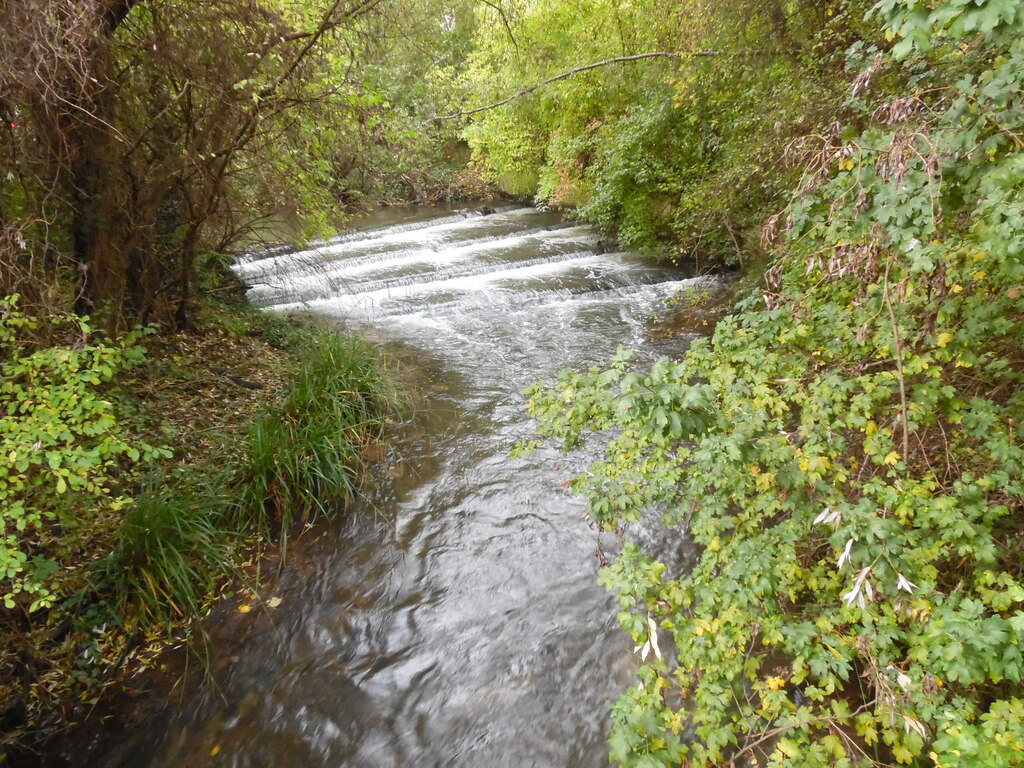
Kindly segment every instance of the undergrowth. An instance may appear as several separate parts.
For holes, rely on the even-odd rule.
[[[887,51],[855,45],[850,105],[867,127],[840,124],[793,147],[807,171],[788,208],[764,230],[775,260],[762,286],[680,360],[661,359],[646,371],[632,370],[629,352],[621,349],[608,371],[563,372],[555,383],[534,387],[529,404],[542,436],[574,449],[589,431],[604,433],[608,450],[573,485],[588,500],[591,519],[612,530],[659,512],[696,546],[694,567],[673,566],[654,552],[629,543],[601,580],[620,595],[620,621],[641,655],[637,682],[612,708],[611,757],[625,766],[927,766],[936,768],[1024,766],[1024,574],[1020,556],[1024,539],[1024,117],[1024,12],[1018,2],[882,0],[874,11],[892,45]]]
[[[380,376],[379,359],[362,340],[326,331],[310,334],[304,341],[304,363],[280,407],[265,413],[250,424],[244,458],[231,482],[235,490],[227,515],[233,527],[260,532],[264,537],[286,532],[293,524],[311,514],[328,511],[338,500],[350,500],[359,487],[361,451],[368,440],[379,435],[383,416],[395,408],[395,393],[389,382]]]
[[[120,670],[148,662],[168,638],[189,636],[227,583],[249,582],[243,563],[264,547],[281,545],[295,526],[344,509],[358,491],[365,448],[378,437],[399,401],[379,352],[361,339],[236,306],[206,303],[196,332],[150,339],[143,349],[137,332],[123,341],[89,335],[88,319],[59,319],[74,326],[72,335],[48,330],[47,321],[20,313],[12,299],[0,306],[7,380],[0,401],[7,414],[30,411],[38,422],[0,421],[5,445],[50,441],[34,460],[20,461],[20,448],[5,449],[0,484],[7,562],[35,564],[1,572],[8,605],[0,610],[3,745],[14,744],[28,731],[74,721]],[[53,396],[83,403],[77,411],[45,406]],[[26,487],[37,488],[30,508],[10,494]],[[51,503],[73,497],[73,509]],[[32,372],[56,370],[64,379]],[[80,428],[67,420],[81,411]],[[58,473],[65,466],[75,468],[79,475]],[[39,437],[24,436],[28,423]]]

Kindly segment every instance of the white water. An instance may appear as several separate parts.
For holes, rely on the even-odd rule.
[[[608,703],[631,682],[635,661],[626,637],[616,628],[616,600],[596,585],[598,547],[615,548],[615,537],[593,532],[564,483],[582,463],[546,449],[519,461],[508,458],[513,443],[532,434],[521,389],[564,368],[606,363],[619,343],[639,349],[643,359],[682,350],[686,341],[650,341],[646,321],[671,297],[701,282],[631,253],[597,253],[600,235],[585,227],[566,227],[553,215],[521,207],[489,216],[453,214],[431,222],[380,228],[297,253],[282,253],[237,265],[256,302],[273,310],[305,311],[374,330],[404,363],[417,369],[431,402],[410,424],[408,443],[366,503],[375,510],[302,550],[274,593],[284,602],[271,614],[249,614],[211,649],[218,690],[199,689],[181,701],[147,709],[100,766],[201,766],[489,768],[601,768],[607,764]]]

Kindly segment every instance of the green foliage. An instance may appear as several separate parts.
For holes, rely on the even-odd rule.
[[[174,623],[199,617],[222,578],[236,574],[237,544],[241,534],[221,526],[215,511],[227,503],[219,476],[193,479],[194,489],[188,487],[188,479],[179,474],[155,478],[131,505],[119,527],[113,551],[99,563],[97,579],[101,591],[107,593],[117,614],[149,628],[172,630]]]
[[[473,29],[469,0],[418,0],[404,4],[277,0],[201,3],[183,1],[81,3],[76,0],[0,3],[0,25],[7,29],[0,75],[5,85],[0,149],[2,213],[0,217],[0,293],[21,292],[32,306],[88,311],[108,329],[155,320],[165,327],[187,327],[196,297],[216,286],[225,266],[208,254],[289,231],[298,242],[332,232],[349,212],[381,199],[435,201],[453,186],[462,155],[452,127],[425,119],[449,108],[459,90],[448,89]]]
[[[584,177],[602,143],[604,122],[617,120],[636,104],[648,108],[671,99],[671,89],[663,80],[671,68],[662,61],[654,60],[618,71],[608,70],[582,74],[495,111],[479,113],[463,131],[476,161],[505,191],[519,195],[535,193],[557,204],[584,203],[591,193],[591,183]],[[479,10],[479,29],[463,80],[465,91],[472,96],[472,105],[509,96],[511,82],[527,85],[587,61],[659,49],[666,14],[651,3],[624,4],[605,0],[589,0],[583,3],[523,4],[500,18],[486,7]],[[532,54],[521,55],[527,45]]]
[[[579,216],[617,233],[624,247],[658,250],[674,245],[676,254],[737,259],[750,255],[762,219],[777,210],[800,172],[783,160],[790,141],[834,120],[842,104],[843,49],[866,31],[862,18],[868,6],[860,0],[820,4],[753,0],[709,5],[701,2],[666,4],[589,0],[583,3],[522,4],[500,20],[489,10],[480,10],[480,27],[464,78],[474,106],[503,98],[516,90],[509,84],[529,85],[588,62],[659,51],[676,56],[615,64],[558,81],[496,110],[475,114],[463,132],[476,160],[490,178],[512,194],[531,193],[554,204],[575,207]]]
[[[144,443],[131,443],[118,423],[113,403],[105,397],[104,384],[141,361],[145,350],[136,343],[147,331],[137,330],[110,341],[92,330],[88,319],[61,315],[44,321],[22,313],[17,309],[17,295],[0,299],[0,458],[0,516],[4,532],[0,544],[0,575],[6,608],[22,605],[32,612],[57,600],[53,584],[84,512],[99,516],[116,513],[128,499],[113,492],[112,476],[121,462],[147,461],[169,453]],[[46,336],[61,334],[67,341],[50,346],[33,343],[33,333]]]
[[[592,192],[578,209],[581,216],[611,230],[617,230],[624,248],[656,250],[673,217],[674,206],[707,167],[709,158],[697,121],[673,104],[667,94],[660,104],[640,107],[607,126],[597,129],[595,161],[586,169],[584,176]]]
[[[574,482],[597,522],[612,529],[657,510],[686,531],[700,551],[692,571],[675,572],[631,544],[601,578],[620,594],[621,623],[644,653],[639,682],[613,709],[612,756],[624,765],[719,765],[748,758],[773,766],[1024,765],[1024,709],[1018,696],[1024,669],[1024,587],[1018,550],[1024,509],[1024,185],[1024,109],[1017,95],[1024,76],[1024,16],[1012,2],[908,2],[877,6],[897,44],[858,77],[852,107],[874,117],[864,131],[841,127],[800,147],[808,172],[780,225],[785,234],[766,284],[708,338],[695,341],[682,361],[660,360],[647,372],[633,371],[622,349],[608,371],[564,372],[553,385],[533,387],[530,404],[541,434],[573,449],[589,430],[609,434],[605,456]],[[886,77],[902,89],[868,103],[869,80]]]
[[[246,546],[283,540],[296,523],[320,513],[332,513],[354,498],[359,483],[363,447],[378,436],[396,402],[396,394],[384,373],[380,354],[360,339],[250,310],[239,314],[208,308],[206,313],[219,325],[233,326],[226,317],[288,350],[300,365],[281,401],[250,422],[245,434],[196,466],[157,471],[128,507],[112,549],[96,568],[95,590],[130,623],[151,629],[172,629],[177,623],[199,617],[224,579],[240,576],[237,566],[239,551]]]
[[[21,733],[43,728],[57,706],[66,714],[78,702],[92,702],[128,658],[145,665],[161,642],[193,630],[227,581],[246,579],[240,561],[265,544],[273,544],[309,512],[337,511],[356,491],[362,448],[379,433],[395,400],[377,353],[361,341],[279,318],[209,305],[201,316],[205,333],[152,343],[167,354],[144,355],[141,329],[112,340],[92,329],[89,319],[62,315],[42,320],[21,309],[16,296],[0,300],[0,464],[0,565],[5,606],[0,607],[0,699],[5,700],[4,748]],[[275,396],[269,387],[257,397],[248,392],[210,399],[208,366],[195,364],[218,338],[225,342],[224,363],[246,350],[269,349],[254,334],[289,353],[268,355],[259,369],[268,383],[287,380],[297,367],[292,387]],[[178,456],[150,445],[177,433]],[[260,414],[268,393],[273,399],[247,430],[239,411]]]

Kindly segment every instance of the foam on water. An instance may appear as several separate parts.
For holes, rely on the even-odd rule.
[[[680,350],[679,341],[650,339],[646,322],[669,297],[700,287],[704,281],[629,253],[597,253],[600,233],[580,225],[549,232],[555,217],[528,207],[485,216],[454,216],[373,230],[296,254],[280,254],[239,267],[239,274],[266,278],[251,294],[277,311],[306,311],[373,328],[429,398],[405,426],[403,447],[343,524],[315,541],[292,542],[283,576],[273,587],[279,606],[235,616],[207,647],[217,690],[196,688],[127,722],[108,758],[89,761],[99,768],[168,768],[209,764],[215,746],[218,763],[243,768],[392,768],[397,765],[436,768],[608,768],[608,706],[634,679],[637,656],[616,623],[617,600],[597,585],[597,552],[616,547],[616,538],[589,529],[581,502],[566,490],[567,481],[597,455],[565,456],[550,448],[514,461],[509,454],[514,443],[532,436],[522,389],[564,368],[607,364],[619,343],[638,349],[641,360]]]

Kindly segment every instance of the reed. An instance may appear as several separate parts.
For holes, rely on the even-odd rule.
[[[120,613],[141,625],[155,627],[162,625],[169,629],[174,622],[198,616],[205,602],[220,581],[235,570],[236,553],[234,532],[218,527],[214,513],[224,502],[221,487],[203,476],[197,488],[182,487],[184,482],[166,478],[152,478],[125,516],[111,554],[100,563],[101,579]]]

